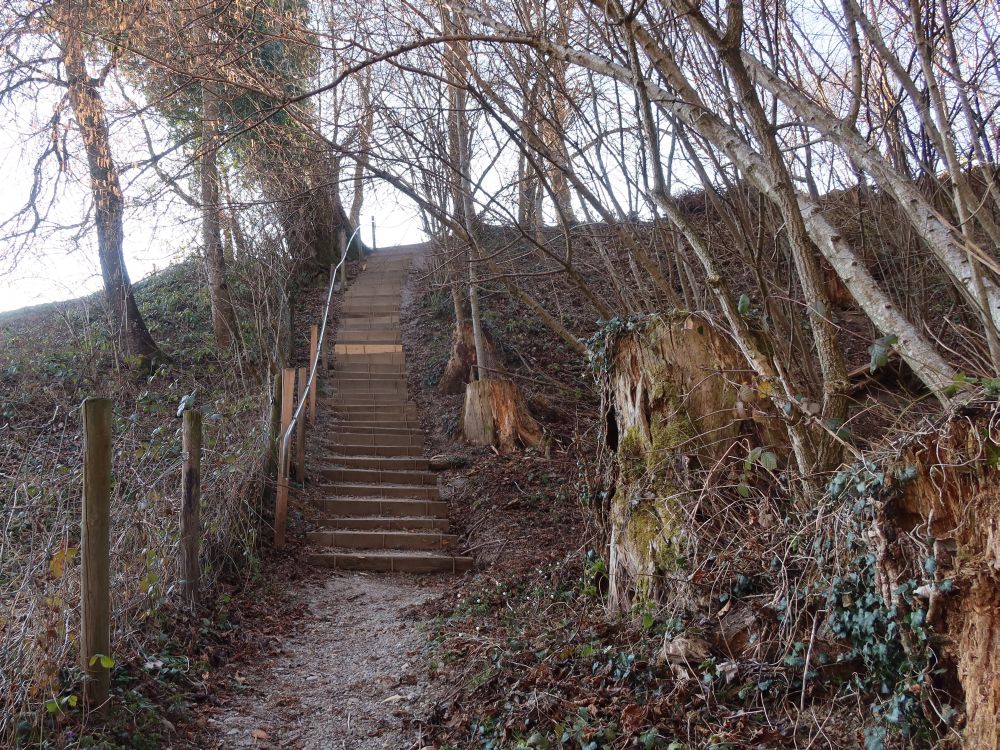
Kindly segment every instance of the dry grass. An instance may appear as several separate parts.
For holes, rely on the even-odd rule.
[[[76,662],[79,619],[79,530],[81,479],[81,432],[79,404],[88,395],[105,395],[114,402],[114,438],[112,524],[113,655],[117,669],[143,662],[155,652],[154,635],[169,631],[177,607],[180,468],[181,464],[179,401],[190,393],[204,415],[202,546],[204,590],[209,597],[221,576],[252,577],[261,530],[261,498],[267,400],[266,367],[270,330],[252,322],[270,319],[273,302],[260,272],[248,264],[237,265],[233,284],[246,322],[241,332],[247,356],[235,361],[214,351],[210,337],[209,308],[199,263],[189,262],[172,268],[140,286],[138,294],[147,322],[172,361],[147,378],[127,369],[107,341],[97,297],[0,318],[0,559],[0,746],[31,743],[68,719],[55,705],[63,698],[67,715],[81,684]]]

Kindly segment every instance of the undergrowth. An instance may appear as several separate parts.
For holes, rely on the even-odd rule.
[[[0,520],[4,531],[0,546],[0,747],[158,747],[164,730],[156,692],[183,692],[177,685],[197,678],[202,666],[188,652],[200,632],[217,632],[221,608],[211,610],[203,623],[181,611],[177,588],[181,449],[179,407],[184,402],[202,410],[205,419],[202,471],[202,585],[206,600],[213,601],[221,586],[237,589],[259,571],[260,495],[267,391],[262,372],[269,335],[247,314],[239,334],[245,357],[234,358],[216,349],[211,337],[210,309],[200,265],[190,260],[137,285],[137,298],[151,330],[171,360],[150,375],[139,375],[110,343],[97,297],[0,318]],[[113,673],[114,715],[101,736],[90,734],[81,699],[81,672],[76,664],[79,621],[79,526],[82,471],[79,403],[91,394],[111,397],[114,407],[112,526],[113,650],[106,657]],[[254,271],[237,263],[233,273],[233,295],[242,309],[252,309]]]

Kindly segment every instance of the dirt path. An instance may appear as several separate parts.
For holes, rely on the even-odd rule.
[[[443,584],[432,577],[385,576],[360,574],[326,574],[307,581],[298,594],[308,601],[307,613],[269,654],[261,654],[259,664],[233,663],[230,686],[208,717],[203,735],[204,747],[227,748],[294,748],[306,750],[408,750],[419,747],[417,725],[410,726],[422,689],[419,659],[427,643],[420,623],[407,612],[437,596]]]

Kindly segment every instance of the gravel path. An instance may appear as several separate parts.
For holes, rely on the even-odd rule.
[[[307,615],[270,655],[264,655],[259,665],[235,664],[231,688],[219,699],[203,735],[208,748],[292,748],[311,750],[419,750],[416,725],[408,727],[423,689],[419,672],[420,656],[427,643],[419,622],[406,615],[408,610],[437,596],[442,585],[433,578],[348,574],[308,581],[300,593],[309,603]],[[253,670],[245,677],[239,672]]]

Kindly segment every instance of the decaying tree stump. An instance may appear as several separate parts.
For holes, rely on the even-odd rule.
[[[998,408],[992,404],[981,417],[957,416],[940,429],[918,437],[900,450],[897,469],[886,473],[892,477],[915,472],[914,478],[900,483],[897,496],[886,504],[879,536],[887,541],[878,562],[885,578],[895,573],[905,578],[913,572],[936,581],[921,589],[922,600],[914,607],[926,607],[926,621],[940,640],[935,650],[941,667],[956,679],[964,693],[966,725],[963,740],[963,748],[1000,748],[1000,593],[1000,429],[997,425]],[[898,540],[922,539],[919,549],[906,548]],[[903,581],[886,580],[890,592]]]
[[[542,438],[542,431],[536,420],[531,416],[524,399],[517,386],[511,380],[491,379],[468,382],[462,421],[462,430],[467,441],[476,445],[495,445],[504,453],[514,452],[523,447],[533,447],[539,444]]]
[[[627,611],[634,600],[654,600],[662,594],[661,580],[672,575],[684,564],[687,544],[684,538],[683,507],[692,489],[689,474],[700,468],[709,468],[725,458],[744,459],[750,447],[767,447],[776,458],[784,455],[787,435],[782,421],[770,413],[770,401],[762,395],[742,354],[707,318],[695,314],[681,313],[651,318],[644,330],[625,334],[616,343],[602,391],[608,446],[616,452],[618,474],[616,490],[610,509],[611,543],[609,566],[609,596],[611,608]]]
[[[455,330],[450,358],[440,379],[438,386],[443,394],[454,395],[462,393],[466,385],[470,380],[470,374],[473,368],[477,366],[477,359],[472,320],[465,320]],[[484,351],[484,367],[490,371],[498,369],[499,360],[491,340],[484,332],[482,343]]]

